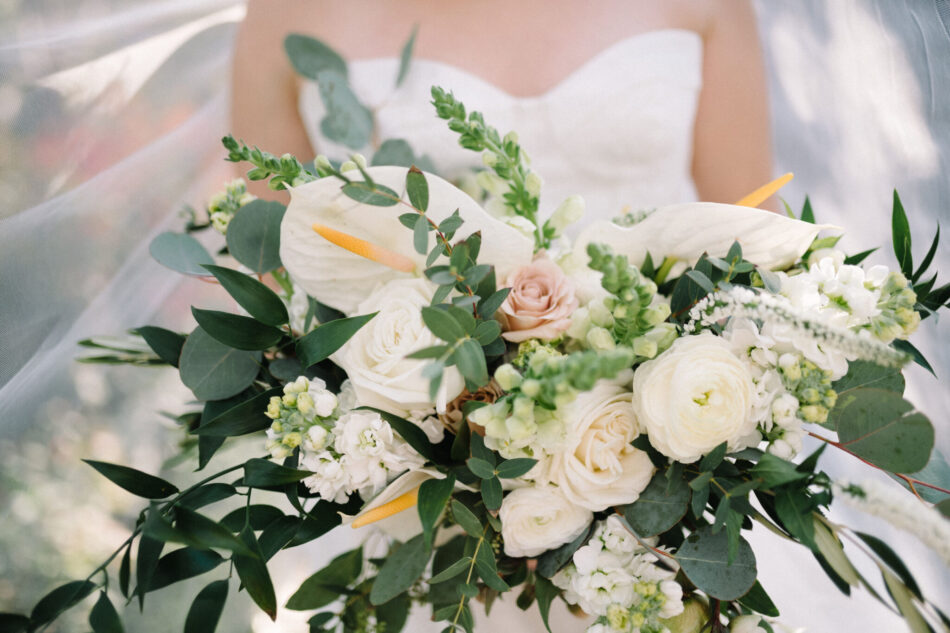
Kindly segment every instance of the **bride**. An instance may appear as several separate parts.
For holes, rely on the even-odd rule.
[[[320,4],[288,0],[279,3],[251,0],[235,46],[231,128],[235,136],[278,154],[286,152],[308,158],[320,153],[342,160],[352,151],[325,138],[319,128],[325,112],[315,83],[301,80],[288,62],[282,42],[291,31],[322,39],[348,61],[350,86],[372,113],[376,130],[371,143],[358,151],[371,157],[383,139],[407,139],[416,154],[429,157],[442,175],[452,178],[477,165],[478,156],[457,146],[456,136],[437,121],[428,102],[431,85],[444,86],[501,131],[518,130],[521,144],[535,159],[532,167],[545,178],[542,211],[552,209],[569,194],[583,194],[590,218],[613,218],[623,212],[696,199],[731,203],[772,178],[765,80],[754,15],[748,0],[668,1],[603,0],[595,5],[559,0],[440,2],[413,0],[373,3],[371,11],[359,3]],[[499,624],[517,630],[542,630],[538,613],[521,614],[510,599],[494,606],[490,617],[475,615],[483,631]],[[300,576],[311,573],[339,551],[351,547],[358,536],[340,530],[320,543],[329,544]],[[404,83],[395,88],[401,44],[418,23],[413,62]],[[582,631],[586,625],[562,608],[551,621],[554,631]],[[772,591],[786,603],[801,597],[802,578],[788,578]],[[824,626],[842,624],[837,630],[852,630],[857,621],[827,612],[813,616]],[[441,630],[420,608],[406,627],[412,631]],[[258,183],[251,190],[263,197],[282,197]],[[781,551],[769,560],[773,568],[783,564]]]

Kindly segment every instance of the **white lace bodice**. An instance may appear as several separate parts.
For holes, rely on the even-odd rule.
[[[416,58],[401,88],[393,89],[399,61],[391,57],[350,62],[350,84],[358,97],[375,112],[379,139],[405,138],[418,155],[429,155],[442,174],[450,176],[480,161],[478,155],[457,145],[457,136],[435,117],[429,94],[432,84],[451,90],[471,109],[480,111],[501,133],[517,130],[521,144],[532,158],[532,166],[543,178],[542,211],[550,211],[568,195],[581,194],[587,202],[588,218],[611,218],[624,211],[697,199],[690,172],[696,104],[701,85],[702,39],[696,32],[677,28],[637,34],[611,45],[544,94],[536,97],[516,97],[458,66]],[[329,141],[319,131],[325,111],[315,83],[303,84],[299,102],[301,115],[315,150],[338,159],[352,151]]]

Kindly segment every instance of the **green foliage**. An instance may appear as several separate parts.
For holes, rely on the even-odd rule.
[[[165,232],[153,239],[149,246],[150,255],[162,265],[181,273],[189,275],[205,275],[203,265],[213,264],[213,259],[204,247],[191,235]]]
[[[691,495],[690,488],[682,477],[667,479],[668,472],[657,472],[635,502],[620,508],[624,517],[639,537],[650,537],[665,533],[680,521],[685,516],[689,506]]]
[[[218,266],[206,265],[205,269],[212,273],[234,300],[255,319],[260,322],[272,326],[280,326],[288,323],[289,317],[286,307],[277,294],[261,282],[245,274],[238,271]],[[162,354],[156,348],[156,353]]]
[[[795,481],[799,481],[808,477],[808,473],[799,471],[793,463],[770,454],[766,452],[750,471],[751,476],[761,479],[760,485],[764,488],[774,488]]]
[[[572,541],[553,550],[549,550],[538,557],[537,573],[540,577],[547,578],[551,578],[570,561],[574,553],[589,540],[593,531],[593,523],[588,528]]]
[[[407,590],[421,575],[428,564],[431,553],[431,548],[427,546],[423,535],[419,534],[396,548],[380,569],[370,594],[370,602],[374,605],[380,605],[385,603]]]
[[[248,525],[240,534],[241,541],[245,544],[247,552],[236,551],[233,557],[234,567],[248,593],[257,605],[275,621],[277,612],[276,597],[273,585],[259,545],[252,529]]]
[[[228,580],[218,580],[210,583],[199,592],[192,603],[187,614],[184,626],[184,633],[214,633],[225,605],[228,591]]]
[[[105,591],[102,591],[96,603],[92,609],[89,616],[89,625],[94,633],[123,633],[124,629],[118,614],[116,610]]]
[[[211,336],[199,326],[188,337],[182,349],[180,361],[180,373],[182,382],[191,389],[199,400],[218,400],[228,398],[240,392],[250,385],[259,372],[261,356],[260,352],[243,351],[228,347]]]
[[[892,232],[894,252],[904,276],[910,278],[913,274],[913,263],[911,249],[911,237],[909,223],[896,189],[893,194],[892,227]]]
[[[91,594],[96,588],[95,584],[87,580],[85,581],[74,581],[61,585],[44,596],[34,607],[29,618],[31,627],[35,629],[56,619],[59,615]]]
[[[149,499],[162,499],[178,492],[177,487],[162,479],[125,466],[85,459],[83,461],[92,467],[115,484],[135,495]]]
[[[284,49],[293,67],[300,75],[316,81],[321,73],[330,71],[345,76],[347,75],[347,64],[339,54],[320,40],[305,35],[293,33],[286,36],[284,40]]]
[[[402,84],[409,71],[411,61],[416,37],[418,30],[418,24],[414,25],[409,38],[404,45],[401,52],[399,68],[395,83],[397,88]]]
[[[276,464],[268,460],[259,458],[254,458],[245,462],[243,484],[252,487],[269,487],[295,483],[312,475],[310,471],[299,470]]]
[[[283,338],[283,333],[278,329],[272,326],[266,325],[252,318],[220,311],[199,309],[192,307],[192,313],[202,330],[229,347],[248,351],[265,350],[276,345]]]
[[[345,75],[333,70],[324,70],[319,73],[316,79],[321,97],[327,112],[320,125],[321,133],[330,140],[353,149],[360,149],[369,143],[374,125],[372,112],[362,104],[353,92]]]
[[[321,325],[297,341],[296,348],[297,355],[303,367],[308,368],[328,358],[345,344],[359,329],[373,318],[377,313],[334,320]]]
[[[184,547],[168,553],[159,560],[146,591],[151,592],[192,577],[200,575],[217,567],[226,560],[213,550],[199,549],[191,547]]]
[[[426,547],[431,549],[435,526],[453,492],[455,481],[455,476],[451,474],[443,479],[431,479],[422,483],[418,492],[417,510],[423,529],[423,534]]]
[[[276,387],[227,408],[223,412],[211,417],[207,408],[201,424],[195,431],[198,436],[205,437],[221,438],[242,435],[263,430],[270,426],[271,420],[265,414],[267,404],[271,397],[282,393],[282,388]]]
[[[281,190],[286,188],[286,184],[296,186],[316,179],[317,175],[304,168],[298,159],[288,154],[279,157],[256,148],[251,149],[245,143],[240,143],[229,134],[222,139],[222,143],[229,153],[227,160],[231,162],[250,162],[254,168],[248,174],[249,180],[259,180],[270,179],[268,185],[273,190]]]
[[[849,362],[847,374],[833,383],[832,387],[838,394],[839,399],[847,397],[853,389],[868,388],[880,389],[894,392],[898,394],[904,394],[905,381],[900,369],[892,367],[883,367],[870,362],[857,360]],[[832,418],[836,414],[832,409]]]
[[[279,254],[280,244],[280,224],[286,209],[282,203],[257,199],[247,204],[238,211],[228,226],[226,240],[230,254],[241,263],[257,273],[266,273],[278,268],[282,265]]]
[[[746,594],[737,600],[740,604],[753,611],[769,617],[779,617],[780,613],[778,609],[773,602],[758,580],[757,580]]]
[[[307,578],[289,600],[286,606],[292,610],[303,610],[318,609],[335,601],[339,598],[342,589],[347,587],[356,581],[361,572],[363,564],[363,556],[361,547],[339,555],[325,567]]]
[[[675,557],[685,574],[694,585],[712,597],[722,600],[735,600],[746,594],[755,583],[757,573],[755,557],[750,545],[741,536],[735,559],[730,563],[728,559],[728,537],[724,532],[714,533],[710,527],[703,527],[688,535]]]
[[[187,337],[163,328],[152,326],[144,326],[136,329],[134,332],[140,335],[154,352],[163,360],[174,367],[178,367],[182,348]]]

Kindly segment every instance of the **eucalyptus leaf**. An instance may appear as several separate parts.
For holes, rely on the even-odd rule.
[[[680,563],[682,570],[693,584],[712,597],[726,601],[736,600],[746,594],[755,583],[757,573],[755,557],[751,546],[741,536],[735,557],[732,563],[728,563],[728,538],[726,532],[713,533],[711,528],[707,526],[699,529],[688,536],[674,557]]]
[[[229,251],[239,262],[257,273],[269,272],[281,266],[280,253],[280,225],[286,208],[278,202],[257,199],[240,208],[229,223],[226,238]]]
[[[219,400],[228,398],[242,391],[253,382],[260,369],[261,353],[238,350],[222,344],[198,326],[188,337],[183,346],[180,363],[181,381],[191,389],[199,400]]]
[[[451,502],[451,508],[454,520],[470,535],[475,538],[479,538],[482,536],[484,529],[481,523],[470,509],[454,498]]]
[[[326,69],[319,72],[315,77],[326,112],[320,126],[321,131],[327,139],[353,149],[360,149],[369,143],[374,126],[372,112],[361,103],[352,90],[345,75],[334,69]]]
[[[497,510],[501,507],[503,493],[500,481],[496,476],[491,478],[482,480],[481,487],[481,492],[485,507],[489,510]]]
[[[635,502],[622,507],[623,516],[640,537],[652,537],[666,532],[683,518],[689,508],[690,496],[690,489],[685,480],[679,477],[668,483],[664,472],[657,472]]]
[[[397,88],[402,84],[409,71],[415,42],[418,30],[418,24],[414,25],[409,38],[404,45],[401,52],[399,68],[395,84]]]
[[[181,273],[189,275],[202,276],[207,274],[202,265],[213,264],[214,260],[204,247],[192,235],[165,232],[153,239],[149,246],[149,252],[154,259],[164,266]]]
[[[529,458],[516,458],[506,460],[498,464],[497,469],[497,474],[499,478],[516,478],[525,475],[537,464],[537,460]]]
[[[371,166],[389,165],[406,167],[410,167],[417,162],[413,151],[408,142],[402,139],[386,139],[372,157]]]
[[[294,33],[287,36],[284,41],[284,49],[294,69],[301,75],[313,80],[317,80],[320,73],[327,71],[333,71],[345,77],[347,73],[347,66],[343,58],[334,50],[322,41],[309,36]]]
[[[427,181],[424,173],[414,166],[407,171],[406,180],[406,190],[411,204],[420,211],[424,212],[427,210],[429,201],[429,190]],[[425,253],[424,250],[419,253]]]
[[[396,550],[388,557],[380,569],[372,588],[370,595],[370,602],[374,605],[381,605],[410,588],[415,581],[419,578],[427,566],[431,553],[431,549],[427,547],[423,535],[420,534],[398,546]]]
[[[466,336],[465,330],[455,319],[450,313],[445,310],[435,307],[427,306],[422,308],[421,315],[424,322],[431,332],[441,339],[449,343],[453,343]]]

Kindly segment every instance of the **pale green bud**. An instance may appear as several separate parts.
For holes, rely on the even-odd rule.
[[[534,416],[534,401],[529,397],[519,397],[514,400],[512,412],[514,416],[529,420],[533,420]]]
[[[302,414],[307,415],[313,411],[314,407],[314,402],[309,393],[305,392],[297,395],[297,408]]]
[[[571,316],[571,323],[566,332],[571,338],[578,339],[584,339],[592,324],[589,310],[585,307],[580,307]]]
[[[505,423],[508,438],[513,441],[517,441],[527,439],[533,436],[537,427],[533,420],[520,417],[521,416],[512,416],[507,419]]]
[[[576,195],[572,195],[565,199],[556,209],[549,220],[549,225],[554,228],[557,235],[561,235],[567,227],[581,219],[585,213],[586,207],[584,199],[580,196]]]
[[[485,151],[482,155],[482,161],[486,168],[493,168],[498,161],[498,155],[491,151]]]
[[[274,419],[280,417],[280,409],[281,399],[276,396],[270,399],[266,413],[269,418]]]
[[[707,608],[702,602],[695,598],[689,598],[684,603],[684,611],[675,617],[659,620],[660,624],[666,627],[672,633],[699,633],[705,626],[709,618]]]
[[[543,179],[534,171],[528,173],[525,179],[525,190],[533,197],[539,197],[541,192],[541,188],[543,184]]]
[[[504,136],[503,141],[505,144],[510,143],[518,143],[519,139],[518,134],[514,131],[510,131]]]
[[[630,614],[630,624],[636,629],[638,629],[644,625],[646,621],[646,617],[643,613],[635,612]]]
[[[213,228],[222,234],[225,234],[229,225],[231,218],[229,214],[221,212],[215,212],[210,215],[210,220]]]
[[[292,407],[296,406],[297,397],[295,393],[285,394],[282,398],[282,403],[287,407]]]
[[[518,387],[522,382],[522,375],[510,364],[507,363],[500,366],[496,371],[494,375],[495,379],[504,391],[510,391]]]
[[[803,417],[806,422],[819,424],[824,423],[827,419],[829,412],[827,408],[821,405],[816,405],[812,404],[801,407],[800,411]]]
[[[321,154],[316,157],[314,162],[316,167],[320,170],[328,170],[332,169],[332,165],[330,161],[327,156]]]
[[[353,171],[358,171],[358,167],[355,161],[349,160],[342,163],[339,170],[341,173],[345,173]]]
[[[785,377],[792,382],[798,382],[802,377],[802,369],[797,357],[791,354],[786,353],[781,355],[778,360],[778,363]]]
[[[644,336],[634,338],[633,345],[633,351],[639,356],[651,359],[655,357],[658,351],[658,347],[656,342]]]
[[[593,327],[588,333],[586,338],[588,343],[592,349],[603,351],[611,350],[616,348],[616,343],[611,333],[603,327]]]
[[[295,448],[299,446],[302,440],[302,435],[298,432],[292,432],[283,437],[282,443],[286,446],[290,448]]]
[[[569,388],[555,395],[554,402],[555,406],[560,409],[572,403],[576,398],[577,394],[574,389]]]
[[[351,156],[351,160],[360,167],[364,169],[367,167],[367,162],[365,156],[359,153],[355,153]]]
[[[821,398],[821,396],[816,388],[805,388],[801,393],[801,398],[807,403],[817,403]]]
[[[283,429],[283,424],[279,420],[275,420],[270,426],[271,430],[275,433],[282,433]]]
[[[642,318],[647,325],[653,326],[663,322],[671,315],[671,309],[668,303],[658,303],[657,304],[649,308],[642,313]]]
[[[476,177],[476,181],[480,187],[492,195],[497,196],[501,196],[507,192],[508,186],[507,182],[492,172],[486,171],[480,171]]]
[[[613,326],[615,321],[613,315],[610,310],[606,307],[602,301],[592,301],[588,307],[592,323],[598,327],[605,328]]]
[[[631,615],[629,609],[619,604],[611,604],[607,610],[606,616],[609,626],[616,631],[627,631],[631,623]]]

